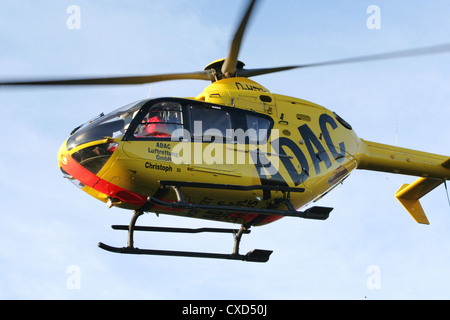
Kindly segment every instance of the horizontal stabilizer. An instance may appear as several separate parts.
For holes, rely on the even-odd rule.
[[[425,195],[429,192],[437,187],[444,182],[444,179],[420,178],[411,184],[405,184],[399,189],[395,195],[396,197],[414,219],[417,222],[423,224],[430,224],[419,201],[419,199]]]

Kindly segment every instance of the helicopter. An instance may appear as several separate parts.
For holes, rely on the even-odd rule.
[[[93,119],[75,128],[61,146],[57,155],[58,165],[64,177],[88,194],[109,206],[134,211],[129,225],[112,225],[113,229],[128,231],[128,242],[126,247],[115,247],[99,242],[99,248],[116,253],[226,259],[266,263],[273,251],[257,249],[241,255],[239,248],[242,236],[249,233],[251,228],[268,224],[285,217],[326,220],[334,208],[318,206],[303,209],[333,190],[356,169],[361,169],[416,176],[419,180],[409,185],[402,185],[395,196],[417,223],[425,224],[429,222],[419,201],[422,197],[450,178],[450,157],[368,141],[358,137],[350,124],[336,113],[309,101],[273,93],[250,77],[296,69],[450,52],[450,45],[444,45],[308,64],[270,68],[248,69],[238,58],[241,45],[248,24],[258,0],[250,0],[235,33],[227,57],[208,64],[203,71],[145,76],[9,81],[0,82],[0,86],[130,85],[172,80],[200,80],[212,82],[201,93],[189,98],[164,97],[140,100]],[[234,235],[233,253],[188,252],[137,248],[134,244],[134,231],[192,233],[228,233]],[[138,218],[147,212],[239,224],[239,229],[217,228],[203,228],[195,229],[136,225]]]

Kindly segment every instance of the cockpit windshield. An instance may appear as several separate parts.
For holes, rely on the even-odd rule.
[[[122,136],[139,110],[148,100],[144,100],[132,103],[118,109],[106,115],[102,115],[82,125],[76,129],[67,141],[67,149],[70,150],[82,144],[93,141],[100,140],[107,138],[116,138]]]

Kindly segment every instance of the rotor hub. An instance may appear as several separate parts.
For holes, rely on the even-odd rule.
[[[204,69],[204,71],[213,70],[214,70],[215,74],[216,81],[221,79],[234,77],[236,75],[234,74],[223,74],[222,71],[222,67],[226,59],[222,58],[214,61],[207,65]],[[245,65],[243,62],[238,60],[236,64],[236,71],[241,70],[242,70]]]

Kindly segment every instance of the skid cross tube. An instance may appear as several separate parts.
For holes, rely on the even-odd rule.
[[[137,219],[144,213],[141,211],[136,211],[133,216],[130,222],[128,236],[128,247],[131,248],[134,246],[134,233],[136,225]]]

